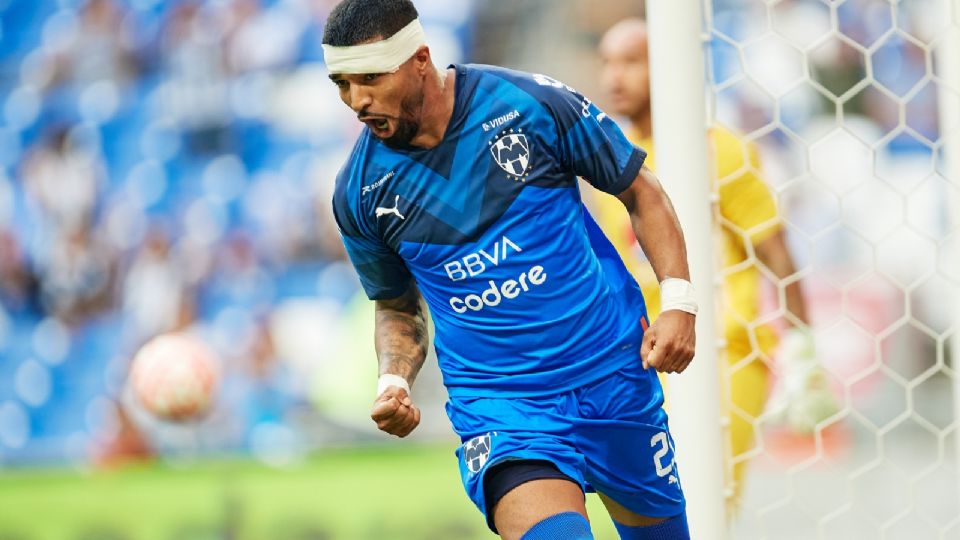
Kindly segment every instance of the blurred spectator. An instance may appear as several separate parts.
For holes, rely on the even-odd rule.
[[[39,311],[38,283],[29,266],[22,248],[17,238],[11,231],[0,229],[0,305],[14,312]]]
[[[261,265],[250,237],[242,232],[236,232],[230,236],[224,244],[215,263],[215,279],[211,279],[206,285],[203,295],[211,306],[242,306],[255,311],[263,310],[271,305],[273,298],[273,284],[270,276]],[[239,336],[243,339],[250,339],[250,336]]]
[[[124,35],[122,7],[113,0],[88,0],[80,13],[80,24],[72,39],[68,43],[66,53],[58,63],[58,72],[63,74],[62,78],[79,85],[86,85],[100,81],[127,82],[136,76],[136,65],[133,54]]]
[[[296,61],[301,37],[309,21],[309,13],[305,6],[301,6],[296,2],[277,2],[268,8],[263,7],[262,0],[235,0],[232,5],[231,27],[226,36],[227,60],[232,74],[241,74],[253,71],[275,70],[290,67]]]
[[[107,245],[92,237],[88,231],[79,229],[54,239],[47,264],[40,269],[42,302],[45,310],[65,322],[77,324],[102,312],[112,305],[112,284],[116,269],[112,252]]]
[[[56,37],[56,44],[52,51],[54,64],[52,86],[67,84],[82,89],[99,82],[105,82],[123,85],[133,80],[137,74],[137,63],[123,24],[124,10],[115,0],[88,0],[80,10],[79,19],[75,24],[67,26],[69,30]]]
[[[33,235],[27,237],[30,261],[40,280],[39,289],[44,310],[68,321],[77,322],[104,309],[109,306],[113,258],[107,246],[94,237],[93,230],[98,202],[105,175],[103,162],[81,130],[58,126],[52,130],[27,152],[21,170],[28,205],[33,209]]]
[[[32,149],[28,151],[23,163],[22,174],[28,198],[37,205],[41,215],[41,225],[51,229],[54,236],[69,235],[88,229],[92,226],[100,189],[105,173],[102,162],[89,146],[83,143],[76,131],[71,131],[64,125],[55,128]]]
[[[231,144],[229,126],[230,122],[228,72],[223,40],[226,29],[226,19],[214,15],[212,7],[195,0],[187,0],[174,6],[169,14],[162,40],[162,51],[167,79],[163,89],[165,111],[178,127],[184,132],[189,150],[203,154],[213,154],[227,149]]]
[[[126,274],[122,296],[124,319],[125,324],[129,325],[126,337],[133,343],[141,343],[151,337],[186,325],[188,316],[185,298],[185,279],[178,263],[172,254],[170,242],[167,231],[159,227],[155,227],[149,232],[145,241]]]

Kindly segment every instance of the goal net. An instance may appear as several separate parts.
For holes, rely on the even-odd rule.
[[[727,257],[718,264],[725,286],[751,268],[761,276],[760,311],[744,317],[731,293],[720,294],[728,340],[721,372],[728,403],[733,403],[727,431],[747,428],[748,434],[727,448],[727,496],[740,502],[729,513],[732,538],[800,539],[903,538],[960,538],[960,478],[957,471],[957,370],[951,359],[958,283],[956,215],[951,205],[958,197],[957,157],[948,155],[960,136],[956,113],[960,108],[960,91],[952,71],[960,61],[960,4],[951,0],[781,0],[716,0],[705,2],[710,125],[733,133],[743,144],[739,167],[725,167],[717,156],[719,199],[725,187],[752,172],[771,187],[796,271],[785,277],[751,239],[756,230],[744,230],[718,210],[719,229],[742,238],[746,249],[741,259]],[[783,336],[793,326],[809,330],[824,379],[839,407],[807,433],[775,413],[768,399],[758,413],[753,392],[764,396],[772,388],[807,385],[802,375],[790,374],[789,353],[766,339],[767,331]],[[793,282],[803,287],[807,323],[785,309]],[[731,338],[730,326],[745,330]]]

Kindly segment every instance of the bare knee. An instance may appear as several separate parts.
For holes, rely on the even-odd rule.
[[[598,494],[611,518],[616,522],[629,527],[643,527],[655,525],[664,521],[669,518],[655,517],[651,517],[638,514],[624,507],[609,497],[599,492]]]

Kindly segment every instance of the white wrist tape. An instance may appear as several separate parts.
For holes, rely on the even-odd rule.
[[[414,20],[389,38],[374,42],[359,45],[340,47],[323,44],[324,58],[329,74],[353,74],[390,73],[394,72],[404,63],[411,58],[426,41],[425,33],[418,19]]]
[[[384,374],[379,377],[377,389],[377,397],[381,396],[386,390],[388,387],[393,386],[403,388],[409,396],[410,392],[410,388],[406,379],[400,376],[392,374]]]
[[[698,306],[695,291],[691,283],[685,280],[676,278],[666,278],[661,283],[661,312],[672,310],[679,310],[696,315],[698,311]]]

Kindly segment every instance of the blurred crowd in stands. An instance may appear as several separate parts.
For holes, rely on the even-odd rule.
[[[225,394],[247,386],[243,399],[263,398],[233,416],[238,428],[211,446],[223,449],[250,447],[250,427],[266,419],[278,420],[306,395],[271,389],[279,375],[268,328],[273,307],[285,299],[319,297],[343,304],[355,295],[356,281],[342,262],[342,249],[328,210],[333,178],[360,127],[338,100],[322,68],[321,32],[333,0],[120,1],[114,0],[0,2],[0,301],[0,463],[87,458],[137,445],[131,420],[122,385],[130,355],[147,339],[164,331],[202,331],[229,365]],[[449,14],[441,14],[453,48],[460,44]],[[424,13],[427,24],[438,5],[427,6]]]

